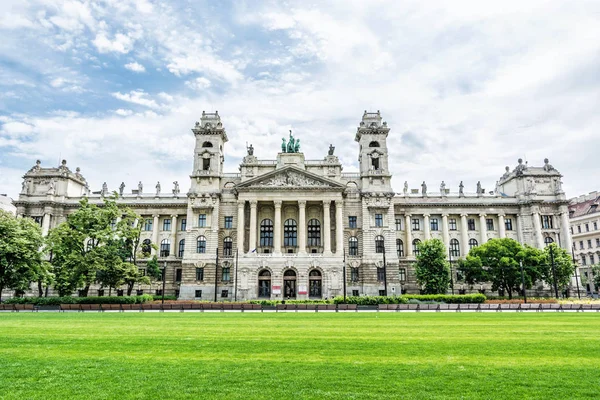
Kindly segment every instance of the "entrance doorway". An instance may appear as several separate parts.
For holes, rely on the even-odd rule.
[[[259,274],[258,281],[259,279],[259,291],[258,296],[262,298],[270,298],[271,292],[271,274],[269,270],[262,270]]]
[[[316,270],[312,270],[309,274],[309,297],[314,298],[322,298],[322,276],[320,271]]]
[[[296,280],[297,282],[296,272],[293,270],[288,270],[284,272],[283,281],[284,279],[284,298],[296,298]]]

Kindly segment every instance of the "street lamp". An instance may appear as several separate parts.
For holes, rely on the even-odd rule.
[[[450,271],[451,285],[452,295],[454,295],[454,289],[453,272],[452,255],[452,251],[453,250],[449,249],[449,253]]]

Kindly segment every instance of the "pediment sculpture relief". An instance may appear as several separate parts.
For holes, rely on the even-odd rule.
[[[325,183],[301,174],[294,172],[290,171],[286,171],[286,172],[279,174],[259,182],[254,186],[279,187],[329,187],[329,185]]]

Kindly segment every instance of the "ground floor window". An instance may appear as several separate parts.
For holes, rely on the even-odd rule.
[[[322,276],[320,271],[316,270],[312,270],[309,274],[309,297],[322,297]]]
[[[271,294],[271,274],[269,270],[262,270],[259,274],[259,291],[258,296],[260,297],[264,297],[269,298]]]

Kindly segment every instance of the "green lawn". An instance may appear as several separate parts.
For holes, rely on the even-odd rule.
[[[128,398],[151,399],[183,398],[248,399],[252,398],[287,399],[447,398],[548,399],[598,398],[600,394],[600,313],[278,313],[26,313],[0,314],[0,399],[97,399]]]

